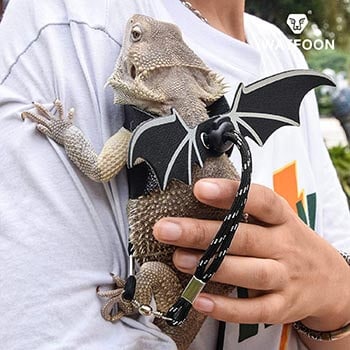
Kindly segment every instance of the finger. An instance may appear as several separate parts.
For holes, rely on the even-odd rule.
[[[280,232],[273,231],[269,228],[258,225],[240,223],[229,248],[228,253],[232,255],[245,256],[260,258],[264,258],[279,259],[283,250],[284,246],[281,245],[285,242],[281,238]],[[277,233],[279,237],[276,237]]]
[[[21,114],[23,121],[26,118],[30,119],[32,121],[45,126],[48,127],[47,123],[47,119],[37,114],[35,114],[31,112],[24,112]]]
[[[163,218],[156,223],[153,229],[154,235],[157,240],[161,242],[174,245],[180,247],[197,249],[198,250],[206,250],[215,236],[222,222],[189,218],[174,218]],[[250,224],[240,223],[232,242],[228,250],[228,254],[265,258],[272,258],[279,257],[281,250],[279,244],[281,240],[276,239],[275,234],[271,232],[266,228],[262,226]]]
[[[287,282],[287,275],[284,266],[275,260],[232,256],[227,254],[220,267],[211,280],[222,283],[243,287],[250,289],[263,290],[279,290],[286,286]],[[199,252],[180,249],[177,249],[174,254],[173,259],[175,266],[182,272],[190,274],[194,274],[196,268],[202,254]]]
[[[270,189],[264,186],[256,184],[251,184],[245,209],[245,211],[257,219],[268,224],[282,224],[287,220],[289,207],[283,199]],[[198,200],[208,205],[224,209],[229,209],[233,202],[237,190],[239,186],[239,182],[226,179],[204,179],[196,182],[194,189],[194,193]]]
[[[158,221],[154,226],[153,231],[155,238],[159,241],[175,245],[181,247],[200,249],[206,249],[221,226],[221,221],[206,220],[187,218],[179,218],[175,217],[173,218],[164,218]]]
[[[280,295],[276,293],[268,294],[253,298],[232,298],[218,295],[206,294],[202,293],[195,301],[193,305],[195,309],[207,315],[219,320],[236,323],[256,324],[259,323],[276,324],[285,323],[286,320],[284,303],[284,298]]]
[[[231,206],[239,185],[239,182],[237,181],[225,179],[203,179],[196,182],[194,188],[194,194],[198,200],[207,205],[223,209],[229,209]]]

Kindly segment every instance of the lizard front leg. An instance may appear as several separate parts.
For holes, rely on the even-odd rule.
[[[58,143],[64,146],[68,156],[79,169],[87,176],[93,180],[99,182],[107,182],[123,168],[126,162],[129,141],[132,134],[123,127],[118,132],[108,139],[99,155],[95,151],[92,145],[79,128],[75,127],[73,123],[74,110],[71,109],[65,118],[62,103],[57,99],[54,104],[58,112],[58,117],[56,117],[42,105],[38,103],[34,103],[37,113],[27,111],[22,113],[22,119],[27,118],[37,123],[37,129]]]

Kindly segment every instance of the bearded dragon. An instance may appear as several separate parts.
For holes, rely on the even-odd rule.
[[[171,109],[175,108],[188,126],[193,127],[208,119],[206,107],[222,96],[226,88],[221,78],[207,67],[203,62],[184,42],[179,28],[173,24],[163,22],[141,15],[134,15],[127,23],[122,49],[113,72],[107,83],[114,91],[114,103],[132,105],[157,115],[169,115]],[[163,217],[171,216],[203,218],[213,220],[222,220],[225,214],[223,210],[212,208],[200,203],[193,195],[193,184],[201,178],[210,177],[238,179],[238,175],[226,154],[219,157],[209,157],[201,168],[194,164],[192,174],[192,185],[188,185],[174,179],[170,181],[165,190],[157,189],[148,195],[128,200],[128,216],[130,228],[130,241],[133,247],[133,255],[141,267],[136,276],[136,290],[134,298],[141,305],[149,305],[153,296],[158,312],[165,313],[174,304],[191,277],[177,271],[172,262],[172,256],[176,247],[163,244],[155,240],[152,233],[153,225]],[[106,142],[100,154],[96,153],[91,144],[84,135],[73,123],[73,108],[65,118],[62,103],[56,99],[54,103],[58,111],[58,119],[39,103],[35,103],[36,113],[28,111],[22,114],[23,118],[28,118],[37,123],[37,130],[64,146],[67,155],[82,172],[94,181],[107,182],[125,166],[131,133],[123,127]],[[203,315],[192,309],[186,321],[178,327],[171,327],[163,319],[155,318],[154,323],[175,341],[179,349],[187,349],[195,337],[205,319]],[[125,282],[118,277],[112,276],[116,286],[115,290],[99,291],[99,295],[108,299],[101,312],[104,318],[113,322],[125,315],[136,312],[135,306],[121,297]],[[206,287],[206,291],[213,293],[229,293],[233,287],[210,282]],[[114,305],[118,305],[118,313],[113,313]]]

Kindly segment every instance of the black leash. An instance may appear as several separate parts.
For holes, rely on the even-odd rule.
[[[240,185],[234,199],[233,203],[220,228],[210,245],[202,257],[192,278],[189,282],[181,296],[175,304],[171,307],[166,315],[169,324],[174,326],[182,324],[185,320],[190,310],[195,299],[202,290],[205,285],[219,268],[225,256],[240,222],[242,221],[244,208],[246,203],[251,180],[252,166],[251,153],[248,145],[243,136],[233,130],[229,132],[225,132],[222,139],[224,143],[230,141],[237,146],[241,156],[242,162],[242,168]]]
[[[222,321],[219,321],[218,332],[217,342],[216,346],[216,350],[223,350],[224,348],[225,333],[226,329],[226,322]]]

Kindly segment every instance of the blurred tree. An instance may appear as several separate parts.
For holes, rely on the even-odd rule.
[[[330,69],[337,73],[333,77],[336,81],[339,90],[344,88],[344,84],[350,84],[350,56],[343,50],[324,50],[320,51],[314,50],[310,50],[306,56],[310,68],[320,72],[326,69]],[[320,112],[322,116],[328,116],[332,115],[334,108],[333,94],[335,94],[338,90],[321,88],[316,90]],[[326,74],[333,74],[329,70]],[[348,82],[346,83],[346,78]],[[339,74],[340,72],[344,73]]]
[[[248,13],[254,14],[280,27],[284,33],[293,38],[293,36],[286,23],[286,19],[290,13],[303,13],[307,15],[310,23],[317,26],[322,33],[323,38],[328,39],[335,39],[336,46],[344,50],[350,50],[350,0],[311,0],[303,2],[292,0],[278,0],[274,1],[262,0],[246,0],[246,9]]]
[[[336,169],[338,177],[342,185],[344,191],[348,199],[349,207],[350,205],[350,148],[347,146],[336,146],[329,149],[329,153],[333,163]]]
[[[346,67],[349,67],[350,63],[350,59],[349,54],[342,50],[326,50],[320,51],[312,50],[308,55],[308,61],[310,68],[314,69],[318,71],[322,71],[327,68],[331,68],[337,73],[346,70]]]

